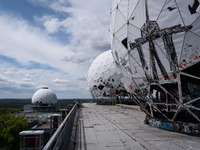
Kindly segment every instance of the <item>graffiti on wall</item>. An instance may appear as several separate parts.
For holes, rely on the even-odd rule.
[[[200,124],[191,123],[187,123],[173,122],[160,120],[155,118],[150,118],[152,117],[147,116],[144,122],[149,125],[153,127],[159,128],[171,131],[178,132],[182,133],[187,134],[198,136],[200,136]]]

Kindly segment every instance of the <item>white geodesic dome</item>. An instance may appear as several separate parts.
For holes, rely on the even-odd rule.
[[[143,71],[139,70],[133,74],[130,74],[131,69],[130,68],[127,63],[126,59],[128,59],[128,55],[127,54],[129,50],[128,49],[127,41],[128,33],[128,24],[130,17],[135,5],[137,4],[137,1],[132,0],[113,0],[113,2],[111,10],[110,27],[110,30],[111,47],[114,60],[118,65],[122,75],[121,77],[121,81],[123,82],[125,87],[128,92],[132,92],[132,88],[129,87],[136,87],[133,81],[132,82],[132,78],[136,78],[141,79],[142,76],[143,78]]]
[[[137,92],[147,88],[149,93],[147,100],[149,98],[148,105],[153,108],[158,112],[165,118],[173,120],[179,117],[179,112],[187,114],[187,113],[200,122],[199,108],[200,94],[197,89],[200,89],[200,70],[199,72],[200,63],[200,4],[198,0],[128,0],[113,0],[111,12],[110,34],[111,36],[111,48],[113,51],[114,60],[119,64],[122,72],[122,81],[127,91],[132,94],[138,96]],[[170,97],[171,100],[163,102],[159,101],[163,93],[165,93],[165,97]],[[171,118],[165,115],[163,108],[168,108]],[[157,97],[157,101],[158,105],[153,101],[153,97]],[[183,99],[187,96],[191,98]],[[196,91],[194,95],[192,91]],[[158,108],[162,105],[162,109]],[[150,90],[152,86],[154,89]],[[153,114],[152,111],[149,115]]]
[[[32,99],[32,104],[56,104],[57,102],[57,97],[55,93],[51,90],[46,87],[42,87],[44,88],[40,89],[33,94]]]
[[[111,48],[113,51],[114,60],[119,63],[122,69],[130,77],[127,78],[128,82],[124,81],[125,86],[129,92],[148,81],[151,82],[157,82],[162,83],[170,81],[172,82],[177,76],[177,72],[185,69],[200,61],[200,42],[199,44],[200,34],[199,30],[200,24],[200,12],[199,3],[197,0],[191,1],[173,0],[169,1],[163,0],[114,0],[111,12],[110,34],[111,36]],[[131,82],[133,78],[136,84]]]
[[[91,93],[92,97],[109,97],[107,96],[114,94],[112,95],[120,94],[120,92],[124,92],[124,88],[120,81],[119,71],[113,59],[111,52],[111,50],[107,50],[109,51],[104,52],[97,57],[93,62],[90,67],[88,73],[88,78],[87,78],[89,89]]]

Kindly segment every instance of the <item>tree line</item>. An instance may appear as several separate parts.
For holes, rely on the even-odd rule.
[[[15,110],[16,111],[18,112],[19,110],[15,108],[11,108],[7,109],[6,108],[4,109],[0,109],[2,110],[0,116],[0,150],[18,150],[20,145],[20,140],[19,133],[24,130],[28,130],[28,122],[25,116],[26,115],[21,116],[16,114]]]

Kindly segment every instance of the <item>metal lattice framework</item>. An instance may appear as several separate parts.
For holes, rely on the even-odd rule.
[[[200,8],[198,0],[118,0],[114,0],[111,12],[110,30],[111,40],[111,48],[113,52],[113,56],[116,63],[120,66],[122,74],[122,81],[127,91],[131,93],[131,97],[139,104],[146,113],[152,117],[162,118],[171,121],[194,122],[200,122],[200,48]]]
[[[93,62],[90,67],[88,73],[88,79],[87,79],[90,92],[93,98],[97,99],[98,97],[100,98],[104,97],[105,99],[106,97],[108,98],[113,95],[120,95],[126,93],[123,85],[120,80],[119,70],[118,69],[113,59],[111,52],[111,50],[107,50],[109,51],[104,52],[97,57]]]

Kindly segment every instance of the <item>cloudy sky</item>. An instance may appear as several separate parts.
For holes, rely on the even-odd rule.
[[[44,86],[47,86],[55,92],[58,98],[90,98],[90,94],[87,85],[87,72],[93,60],[101,53],[110,49],[109,28],[110,11],[112,0],[0,0],[0,98],[31,98],[34,92]]]

